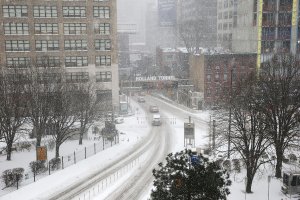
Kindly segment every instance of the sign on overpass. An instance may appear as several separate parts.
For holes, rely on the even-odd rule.
[[[136,81],[148,82],[157,81],[174,81],[176,80],[175,76],[150,76],[146,77],[136,77]]]

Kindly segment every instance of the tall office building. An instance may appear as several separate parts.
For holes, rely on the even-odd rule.
[[[235,52],[255,52],[258,54],[257,65],[259,69],[260,64],[270,58],[275,53],[295,53],[299,51],[299,43],[300,39],[298,18],[299,20],[299,0],[246,0],[240,2],[238,6],[238,25],[236,30],[234,30],[233,37],[233,48]]]
[[[185,43],[187,43],[186,41],[191,39],[189,46],[213,48],[217,46],[217,0],[178,0],[178,21],[177,23],[179,27],[179,31],[178,35],[185,37]]]
[[[233,28],[237,27],[237,20],[238,20],[237,16],[237,12],[238,0],[218,0],[218,17],[217,21],[218,25],[217,31],[218,37],[218,46],[231,50],[232,48],[232,32]]]
[[[36,66],[43,65],[46,55],[48,65],[54,67],[63,67],[66,72],[66,79],[70,82],[82,82],[91,81],[96,83],[97,89],[97,95],[100,100],[112,101],[112,106],[118,107],[119,103],[119,95],[117,49],[117,21],[116,0],[54,0],[50,1],[44,0],[0,0],[1,10],[0,18],[1,22],[0,35],[0,65],[9,68],[23,68],[34,62]]]

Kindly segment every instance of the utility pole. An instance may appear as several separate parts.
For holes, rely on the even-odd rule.
[[[211,138],[212,140],[211,135],[212,129],[211,131],[212,127],[211,117],[210,115],[209,129],[209,150],[211,150]]]
[[[230,74],[230,98],[229,117],[228,133],[228,154],[227,156],[229,160],[230,158],[230,150],[231,134],[231,118],[232,112],[231,114],[232,110],[232,79],[233,69],[231,69]]]
[[[212,148],[215,154],[215,137],[216,123],[214,119],[213,122],[213,128],[212,141]]]

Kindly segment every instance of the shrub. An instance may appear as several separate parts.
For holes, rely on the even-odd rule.
[[[283,161],[282,159],[283,163],[289,163],[289,159],[284,156],[283,157]]]
[[[31,143],[27,142],[23,142],[19,144],[19,147],[20,151],[26,150],[29,151],[31,150]]]
[[[60,169],[61,163],[61,159],[59,158],[54,158],[49,161],[50,168],[53,172],[53,170],[57,170]]]
[[[10,187],[13,183],[13,177],[12,170],[10,169],[6,169],[8,170],[3,171],[2,176],[1,175],[2,180],[4,183],[6,187]]]
[[[19,183],[23,180],[24,168],[14,168],[12,171],[13,176],[14,180],[14,184],[16,184],[18,181]]]
[[[240,161],[238,159],[234,159],[232,160],[233,164],[233,167],[236,172],[240,173],[241,172],[241,168]]]
[[[222,167],[222,164],[224,160],[223,159],[219,159],[214,162],[220,167]]]
[[[297,160],[297,156],[294,154],[289,154],[289,156],[288,156],[290,161],[292,162],[296,162]]]
[[[47,168],[45,164],[45,161],[31,161],[29,165],[32,172],[36,174],[39,174],[44,172],[48,169]]]
[[[1,177],[6,187],[10,187],[14,185],[16,185],[17,182],[21,182],[23,180],[23,176],[24,170],[23,168],[15,168],[13,169],[8,169],[4,171],[3,172]]]
[[[231,171],[231,161],[230,160],[225,160],[223,163],[224,170],[225,168],[227,171]]]
[[[55,140],[49,140],[47,144],[47,149],[51,151],[55,148]]]

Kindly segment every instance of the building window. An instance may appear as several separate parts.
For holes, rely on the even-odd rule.
[[[58,28],[58,24],[56,23],[36,23],[35,26],[35,34],[57,34],[59,33]]]
[[[61,73],[53,73],[45,72],[47,73],[38,74],[37,79],[39,83],[60,83],[62,78]]]
[[[55,51],[59,50],[59,41],[57,40],[36,40],[36,51]]]
[[[210,82],[211,80],[211,75],[209,74],[205,76],[207,77],[206,78],[207,82]]]
[[[6,60],[6,66],[9,68],[25,68],[29,66],[30,62],[30,58],[26,57],[7,57]]]
[[[65,59],[65,66],[68,67],[83,67],[88,66],[88,57],[84,56],[67,56]]]
[[[219,13],[218,14],[218,19],[222,19],[222,12],[221,12]]]
[[[111,82],[112,80],[112,75],[110,71],[106,71],[104,72],[96,72],[96,82]]]
[[[70,82],[73,83],[88,82],[89,80],[89,73],[87,72],[73,72],[69,73],[66,73],[66,81],[70,83]]]
[[[96,56],[96,66],[111,66],[111,56],[109,55],[105,56]]]
[[[94,10],[93,11],[94,17],[99,18],[106,18],[106,19],[110,18],[110,7],[104,6],[94,6]]]
[[[211,90],[210,89],[206,89],[206,96],[209,97],[211,96]]]
[[[29,51],[30,49],[29,41],[27,40],[7,40],[6,42],[5,40],[6,50],[7,51]]]
[[[110,51],[111,49],[111,40],[109,39],[98,39],[100,40],[95,40],[95,48],[96,50],[105,51]]]
[[[64,34],[69,35],[77,35],[86,34],[87,27],[85,23],[68,23],[64,24]]]
[[[5,23],[4,26],[4,34],[7,35],[28,35],[29,33],[29,25],[26,23]]]
[[[215,74],[215,82],[219,82],[219,74]]]
[[[33,11],[34,11],[33,14],[35,18],[53,18],[57,17],[57,7],[55,6],[34,6]]]
[[[64,49],[67,50],[87,50],[87,41],[85,40],[65,40],[64,43]]]
[[[108,23],[102,23],[98,24],[95,24],[94,27],[94,33],[96,34],[105,35],[109,35],[110,33],[110,24]]]
[[[27,6],[19,5],[13,6],[15,5],[10,5],[8,6],[3,6],[3,16],[6,17],[27,17],[28,15],[28,10]]]
[[[82,6],[63,6],[63,17],[72,17],[81,18],[86,17],[86,7]]]
[[[36,58],[36,63],[38,67],[60,67],[60,57],[58,56],[40,56]]]
[[[227,81],[228,79],[228,75],[226,74],[224,74],[224,81]]]

